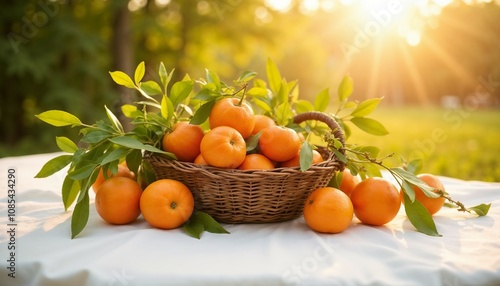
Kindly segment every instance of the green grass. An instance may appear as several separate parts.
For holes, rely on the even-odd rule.
[[[500,110],[448,110],[436,108],[429,109],[405,107],[379,107],[374,113],[369,116],[379,121],[389,130],[390,134],[385,136],[373,136],[358,129],[351,124],[352,134],[346,142],[354,144],[376,146],[381,149],[381,157],[394,152],[394,156],[383,161],[391,167],[401,165],[401,156],[407,160],[419,158],[423,160],[422,172],[425,172],[467,180],[493,181],[500,182]]]

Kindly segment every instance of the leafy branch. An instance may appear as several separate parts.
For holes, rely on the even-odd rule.
[[[458,210],[471,213],[473,210],[478,216],[483,216],[487,214],[491,204],[483,204],[469,208],[466,208],[463,203],[452,199],[449,195],[442,190],[437,190],[434,188],[429,186],[412,173],[401,167],[391,168],[385,165],[383,160],[394,155],[390,154],[382,158],[372,158],[368,152],[362,152],[348,149],[348,151],[364,158],[364,160],[352,159],[351,160],[356,163],[365,164],[365,163],[374,164],[388,171],[396,180],[401,189],[404,193],[404,199],[405,211],[409,220],[417,230],[428,235],[435,236],[441,236],[438,232],[432,217],[425,207],[417,200],[415,198],[415,191],[413,185],[423,191],[426,196],[433,198],[443,197],[458,207]]]

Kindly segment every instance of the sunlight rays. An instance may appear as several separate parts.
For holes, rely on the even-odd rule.
[[[408,50],[408,46],[407,46],[402,43],[398,43],[399,50],[402,54],[402,58],[405,64],[407,74],[412,83],[412,87],[414,88],[416,97],[417,97],[419,102],[424,105],[429,105],[430,101],[426,87],[422,76],[419,71],[416,67],[416,63],[411,55]]]
[[[440,61],[456,76],[458,80],[462,81],[468,85],[472,86],[476,84],[475,76],[468,71],[455,59],[447,52],[445,48],[440,45],[436,43],[431,39],[427,39],[425,43],[429,48],[435,57],[434,58]]]
[[[368,82],[367,91],[367,97],[370,98],[379,97],[380,95],[376,92],[379,88],[379,81],[380,83],[379,76],[381,65],[382,52],[383,46],[382,41],[376,41],[374,51],[373,63],[371,65],[370,73]]]

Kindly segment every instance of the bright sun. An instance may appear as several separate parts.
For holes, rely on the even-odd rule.
[[[454,1],[462,1],[467,4],[474,4],[490,2],[494,0],[388,0],[300,0],[299,7],[301,11],[307,14],[319,10],[330,12],[335,11],[336,7],[343,6],[348,6],[353,7],[356,12],[351,15],[352,22],[361,25],[369,25],[371,21],[376,21],[381,27],[380,34],[404,39],[409,46],[418,46],[421,41],[424,28],[428,25],[432,26],[437,24],[436,19],[441,13],[446,6],[453,4]],[[276,11],[285,12],[289,11],[294,4],[294,0],[265,0],[266,6]],[[377,27],[371,27],[373,30]]]
[[[444,23],[467,29],[467,24],[458,19],[450,18],[443,14],[444,9],[455,4],[480,5],[486,3],[495,2],[500,6],[500,0],[294,0],[265,0],[266,6],[270,9],[284,13],[289,12],[295,6],[304,14],[314,16],[315,12],[331,13],[338,21],[333,28],[337,34],[339,25],[350,31],[353,35],[346,41],[340,40],[336,45],[342,56],[336,58],[336,71],[343,75],[353,68],[361,66],[366,77],[365,83],[366,89],[364,95],[368,98],[389,95],[393,98],[401,98],[401,86],[397,81],[404,75],[407,84],[410,88],[415,99],[425,104],[430,102],[428,87],[426,83],[426,73],[417,68],[417,61],[437,61],[449,70],[457,80],[471,86],[476,84],[476,74],[469,70],[458,60],[452,57],[447,51],[448,47],[436,42],[434,38],[426,35],[431,29],[435,33],[439,26]],[[335,14],[338,10],[341,14]]]

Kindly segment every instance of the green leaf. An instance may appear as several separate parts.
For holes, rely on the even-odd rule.
[[[199,107],[190,121],[191,124],[200,125],[204,123],[208,118],[213,107],[216,101],[212,100],[205,103]]]
[[[66,176],[63,182],[62,191],[62,199],[65,209],[66,212],[68,209],[72,204],[80,191],[80,186],[79,181],[74,180]]]
[[[411,202],[414,202],[415,200],[415,191],[412,186],[408,181],[403,179],[401,182],[402,187],[402,191],[407,195]]]
[[[67,165],[71,163],[73,156],[71,155],[61,155],[50,160],[46,163],[44,165],[35,177],[36,178],[44,178],[50,176],[66,167]]]
[[[309,143],[306,141],[304,141],[301,147],[300,152],[300,170],[303,172],[307,170],[311,167],[313,160],[313,146]]]
[[[126,104],[121,107],[122,114],[123,113],[126,117],[130,118],[134,118],[136,117],[136,113],[138,109],[137,110],[137,106],[130,104]]]
[[[208,83],[213,83],[215,86],[217,91],[220,91],[221,89],[221,83],[219,78],[217,74],[207,69],[206,70],[206,78]]]
[[[163,92],[160,86],[154,81],[147,81],[145,82],[141,82],[140,85],[140,89],[141,89],[146,93],[149,95],[154,96],[152,95],[162,94]]]
[[[434,221],[432,217],[425,207],[417,200],[411,202],[409,198],[405,192],[404,199],[405,211],[409,220],[412,224],[419,232],[432,236],[443,236],[438,233]]]
[[[190,235],[194,237],[199,239],[201,237],[201,233],[204,231],[221,234],[228,234],[229,232],[225,229],[214,219],[209,215],[201,211],[195,211],[191,216],[189,220],[184,225],[184,230]]]
[[[276,106],[278,106],[286,102],[286,103],[290,102],[288,100],[289,90],[288,85],[285,79],[283,79],[279,90],[275,99],[276,100],[275,105]]]
[[[429,186],[424,182],[418,178],[415,174],[409,172],[400,167],[396,167],[398,168],[391,168],[390,170],[397,174],[399,177],[410,184],[415,186],[423,191],[426,195],[427,196],[432,198],[436,198],[440,196],[441,195],[435,192],[434,193],[435,188]]]
[[[343,130],[345,137],[346,140],[349,139],[350,136],[352,132],[351,129],[348,125],[346,125],[343,119],[336,118],[337,121],[342,130]]]
[[[370,177],[381,177],[383,176],[378,165],[370,163],[367,163],[363,165],[366,174]]]
[[[281,87],[282,82],[282,78],[280,73],[275,63],[269,58],[268,59],[266,65],[266,71],[269,84],[271,91],[276,95]]]
[[[194,96],[194,100],[195,99],[203,101],[208,101],[213,100],[220,95],[219,93],[214,91],[206,87],[202,89]]]
[[[348,75],[346,75],[342,80],[338,88],[338,97],[340,102],[342,102],[346,100],[352,95],[353,89],[353,79]]]
[[[332,151],[335,155],[341,162],[346,163],[348,162],[347,157],[339,151],[335,149],[332,150]]]
[[[329,93],[329,89],[327,88],[319,93],[315,98],[314,101],[314,109],[317,111],[324,112],[327,108],[329,104],[330,97]]]
[[[135,88],[134,82],[132,80],[128,75],[121,71],[115,71],[113,72],[109,72],[114,82],[120,85],[124,86],[128,88]]]
[[[229,234],[229,232],[223,227],[213,218],[208,214],[204,212],[200,211],[195,211],[191,217],[192,219],[194,215],[194,219],[201,222],[204,226],[205,230],[212,233],[225,234]]]
[[[56,137],[56,143],[59,148],[63,151],[69,153],[73,153],[77,151],[78,149],[77,145],[67,137]]]
[[[253,79],[257,74],[256,72],[248,71],[244,71],[236,81],[239,82],[247,82]]]
[[[245,139],[246,143],[246,151],[249,152],[250,152],[254,150],[258,147],[260,136],[262,132],[260,132],[256,134],[249,137]]]
[[[83,137],[81,139],[82,142],[89,143],[97,143],[102,141],[103,140],[107,139],[112,136],[112,134],[108,132],[96,129],[85,133]]]
[[[98,120],[97,122],[96,120],[96,125],[100,130],[109,132],[110,133],[114,133],[115,131],[115,130],[109,121],[110,120],[104,121],[106,120]],[[91,129],[93,128],[88,128]]]
[[[162,117],[168,120],[173,116],[175,111],[174,108],[174,107],[171,101],[168,97],[164,95],[162,98],[161,105],[161,113]]]
[[[114,150],[113,151],[105,153],[105,155],[100,163],[102,165],[104,165],[113,161],[119,160],[125,158],[127,155],[131,150],[129,149],[122,148],[118,148]]]
[[[407,163],[405,167],[406,170],[411,173],[416,174],[420,173],[421,168],[422,170],[423,164],[423,160],[421,159],[416,159]]]
[[[158,74],[159,74],[161,82],[163,87],[166,87],[168,83],[167,81],[168,75],[168,74],[166,70],[165,66],[163,62],[160,62]]]
[[[123,127],[119,120],[118,119],[112,112],[112,111],[107,108],[107,106],[104,106],[106,111],[106,113],[109,119],[113,125],[117,132],[123,133],[124,131]]]
[[[298,100],[295,104],[295,108],[298,114],[302,113],[312,111],[314,111],[315,108],[312,103],[311,103],[307,100]]]
[[[332,177],[329,182],[327,186],[339,189],[342,182],[343,175],[341,171],[337,171]]]
[[[386,135],[389,133],[383,125],[374,119],[362,117],[355,117],[349,120],[359,128],[364,131],[370,134],[380,136]]]
[[[134,75],[134,80],[136,85],[139,86],[140,81],[142,80],[145,74],[145,64],[143,60],[136,68]]]
[[[258,87],[252,87],[251,89],[247,91],[247,95],[249,96],[258,97],[266,97],[268,93],[266,88]]]
[[[155,100],[155,102],[145,101],[140,101],[135,104],[140,104],[153,107],[158,109],[161,110],[161,104]]]
[[[147,145],[134,138],[126,136],[118,136],[120,137],[116,137],[109,139],[112,142],[119,145],[130,148],[135,149],[150,151],[150,152],[163,154],[173,158],[175,158],[175,156],[171,153],[163,151],[151,145]]]
[[[178,82],[174,83],[171,89],[170,96],[170,100],[171,100],[174,107],[175,107],[182,102],[189,96],[193,89],[194,84],[192,80],[185,80]]]
[[[363,117],[368,115],[372,113],[378,105],[380,102],[382,98],[371,98],[373,99],[368,99],[358,104],[358,105],[355,110],[351,113],[352,116],[357,117]]]
[[[87,178],[82,180],[80,180],[81,189],[79,195],[77,199],[77,204],[84,200],[86,195],[88,194],[88,192],[92,185],[96,180],[100,170],[100,168],[95,168],[91,175]],[[107,169],[104,174],[106,175],[107,173]]]
[[[70,125],[74,126],[78,126],[82,125],[82,122],[75,116],[67,112],[59,110],[49,110],[51,111],[46,111],[34,116],[36,116],[39,119],[53,126],[58,127],[66,126]]]
[[[138,87],[136,88],[143,97],[151,101],[152,102],[139,102],[136,104],[149,104],[154,103],[152,104],[157,104],[159,105],[158,101],[147,93],[142,89]]]
[[[86,225],[88,221],[89,215],[89,199],[88,190],[84,195],[83,199],[77,203],[74,210],[72,215],[71,228],[72,235],[71,237],[72,239],[76,237],[84,228]]]
[[[482,204],[468,208],[469,210],[474,211],[477,215],[482,216],[486,216],[489,211],[490,207],[491,207],[491,203],[489,204]]]
[[[133,173],[138,174],[138,170],[142,162],[142,152],[141,150],[133,149],[126,157],[126,162],[127,166]]]
[[[293,114],[290,105],[287,101],[286,101],[276,107],[276,116],[277,124],[281,126],[286,126],[290,120],[293,116]]]
[[[355,149],[359,151],[359,152],[366,153],[371,157],[373,158],[377,158],[379,154],[380,150],[378,147],[372,146],[361,146]]]
[[[183,226],[184,231],[189,235],[195,238],[200,239],[201,235],[205,229],[203,223],[200,223],[202,222],[195,220],[191,219],[187,221]]]
[[[265,112],[267,113],[271,113],[272,111],[272,105],[269,100],[263,100],[260,98],[253,98],[253,102],[257,107],[261,109]]]
[[[85,165],[80,168],[76,169],[68,174],[69,177],[74,180],[82,180],[87,178],[91,176],[94,171],[98,166],[98,164],[89,162],[89,163]]]

